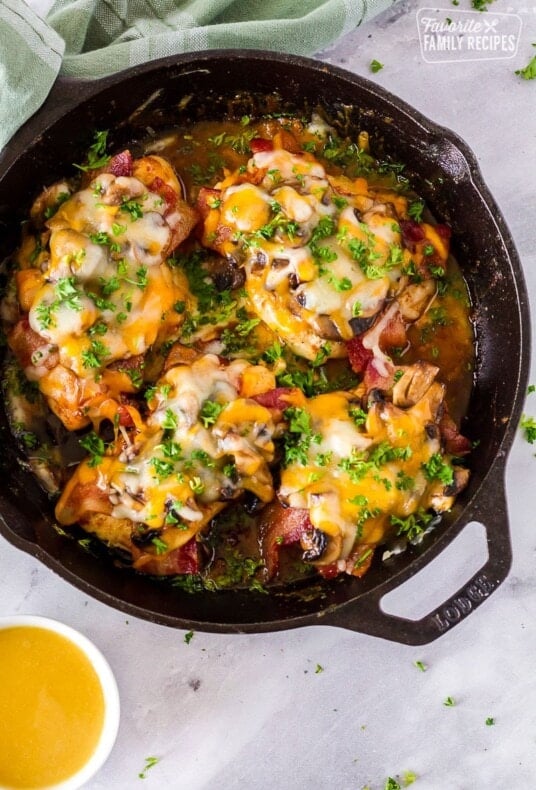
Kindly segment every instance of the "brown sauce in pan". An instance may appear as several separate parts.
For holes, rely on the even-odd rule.
[[[446,400],[450,414],[458,425],[466,412],[472,385],[474,358],[474,336],[470,318],[470,299],[460,266],[450,255],[446,268],[438,282],[438,293],[429,308],[408,330],[408,346],[393,351],[393,361],[403,366],[422,360],[440,367],[439,380],[446,385]],[[201,187],[210,187],[220,181],[226,172],[245,167],[251,155],[249,144],[252,139],[265,136],[267,129],[275,125],[292,133],[299,146],[311,150],[316,141],[299,120],[270,119],[257,122],[243,118],[241,121],[201,122],[186,128],[177,128],[147,140],[139,154],[158,154],[172,163],[182,182],[186,199],[194,206]],[[206,563],[202,576],[176,576],[171,583],[188,591],[241,587],[262,590],[263,564],[260,553],[255,502],[243,500],[233,503],[215,518],[201,542]],[[60,487],[68,474],[65,470],[72,461],[72,443],[66,442],[54,419],[44,418],[41,401],[38,410],[26,406],[19,375],[11,371],[10,376],[20,382],[9,387],[8,403],[16,433],[25,445],[34,472],[52,488],[51,478],[60,479]],[[315,154],[328,173],[355,178],[362,175],[373,185],[404,192],[416,199],[403,175],[403,168],[396,163],[376,163],[368,152],[352,143],[334,139],[332,147],[315,148]],[[287,584],[315,573],[315,569],[303,561],[295,546],[281,551],[281,564],[277,584]],[[331,388],[349,389],[358,381],[346,360],[332,360],[321,367],[324,380],[332,383]],[[79,541],[88,551],[101,550],[99,542],[86,536]],[[296,369],[308,366],[297,360]],[[43,431],[43,422],[47,422],[47,430]],[[75,448],[75,460],[80,457]]]

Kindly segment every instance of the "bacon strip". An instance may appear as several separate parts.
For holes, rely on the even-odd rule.
[[[132,176],[133,170],[133,159],[130,150],[125,150],[113,156],[113,157],[103,171],[111,174],[117,177],[123,176],[124,177],[128,177]]]
[[[269,578],[273,578],[277,574],[279,567],[279,551],[280,547],[299,543],[302,536],[305,532],[310,532],[313,528],[309,516],[309,510],[300,508],[285,508],[276,500],[263,509],[259,525],[261,540],[261,551]]]

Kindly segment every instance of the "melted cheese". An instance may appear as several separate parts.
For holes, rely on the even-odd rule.
[[[165,200],[137,177],[117,177],[105,173],[98,176],[85,188],[71,195],[48,222],[50,232],[48,257],[39,267],[28,270],[18,281],[21,298],[28,310],[30,328],[57,350],[60,365],[80,379],[98,383],[110,363],[144,354],[152,346],[167,339],[183,320],[184,310],[179,313],[173,308],[178,302],[193,305],[184,273],[167,265],[166,258],[181,218],[176,210],[170,214]],[[67,410],[79,413],[78,423],[67,422],[68,427],[81,427],[88,422],[88,406],[95,412],[99,402],[84,403],[85,417],[80,402],[66,401],[66,393],[56,389],[57,373],[35,365],[30,373],[50,399],[50,404],[60,419]],[[102,386],[83,386],[95,398],[105,397],[118,398],[120,391],[104,391]],[[144,168],[139,164],[138,170],[143,176]],[[123,379],[116,379],[116,383],[123,385]]]
[[[405,517],[428,505],[429,483],[421,467],[440,449],[439,439],[427,436],[426,427],[433,418],[426,395],[411,409],[403,410],[387,403],[375,404],[370,408],[364,425],[358,427],[350,416],[353,393],[336,392],[309,399],[304,407],[310,417],[311,433],[314,438],[308,445],[306,463],[294,462],[282,470],[279,497],[294,508],[308,508],[312,525],[342,544],[338,559],[345,560],[358,544],[373,546],[383,541],[390,532],[390,516]],[[402,478],[411,481],[411,487],[397,485]]]
[[[119,442],[114,454],[106,457],[96,466],[88,462],[79,465],[64,491],[55,510],[60,523],[74,523],[79,517],[83,503],[74,504],[88,487],[95,486],[107,496],[110,515],[115,519],[129,519],[135,528],[160,530],[168,551],[181,546],[206,525],[218,508],[245,490],[250,490],[263,501],[270,501],[274,496],[272,480],[268,465],[274,458],[273,436],[275,428],[270,411],[253,400],[243,396],[242,381],[246,377],[248,391],[273,389],[276,380],[264,367],[254,366],[240,359],[223,366],[215,355],[205,355],[189,365],[179,365],[170,369],[160,380],[151,403],[152,412],[133,443]]]
[[[203,241],[223,254],[243,259],[246,273],[246,287],[251,304],[259,317],[298,355],[314,360],[321,348],[333,357],[346,355],[343,341],[353,337],[351,322],[355,317],[371,317],[380,312],[387,298],[393,294],[411,257],[402,247],[401,230],[393,213],[395,204],[403,215],[407,204],[405,199],[385,191],[381,203],[364,179],[327,178],[323,167],[310,154],[294,154],[281,148],[254,154],[248,165],[247,174],[232,173],[221,184],[221,205],[210,210],[205,222]],[[322,221],[333,223],[329,233],[319,231]]]

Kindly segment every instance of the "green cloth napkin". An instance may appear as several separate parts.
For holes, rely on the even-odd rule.
[[[0,150],[16,131],[43,103],[58,73],[88,79],[100,77],[146,61],[173,54],[217,48],[257,48],[309,55],[323,48],[391,5],[396,0],[56,0],[44,22],[21,0],[0,0]]]

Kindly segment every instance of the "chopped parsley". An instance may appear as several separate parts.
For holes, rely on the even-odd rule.
[[[87,161],[85,165],[74,164],[75,167],[85,172],[92,170],[98,169],[105,166],[109,163],[111,156],[106,153],[108,131],[95,131],[93,144],[89,147],[87,155]]]
[[[521,69],[515,71],[515,74],[519,76],[525,80],[529,80],[536,79],[536,55],[531,58],[531,59],[525,67]],[[536,42],[531,45],[536,47]]]
[[[494,1],[492,0],[471,0],[471,4],[474,9],[483,12],[488,10],[488,4]]]
[[[383,69],[384,65],[382,63],[375,59],[373,59],[370,63],[369,69],[370,68],[371,73],[376,73]]]
[[[108,233],[104,231],[100,231],[98,232],[89,234],[89,238],[92,243],[102,246],[108,246],[111,252],[121,252],[121,246],[118,242],[114,242],[110,237]]]
[[[493,726],[495,723],[495,719],[492,717],[487,717],[485,721],[486,726]]]
[[[273,363],[282,358],[283,354],[283,349],[280,343],[276,340],[273,344],[264,351],[262,357],[266,362]]]
[[[90,467],[98,466],[102,461],[106,451],[106,446],[103,440],[93,431],[92,431],[79,439],[80,446],[88,452],[90,456],[88,463]]]
[[[520,428],[523,430],[525,438],[528,443],[533,444],[536,442],[536,420],[534,417],[523,415],[520,421]]]
[[[75,277],[71,276],[59,279],[55,289],[60,303],[64,304],[71,309],[78,311],[82,310],[81,309],[80,299],[81,293],[75,286],[76,281]]]
[[[134,221],[143,217],[143,211],[141,203],[132,198],[132,199],[123,200],[120,206],[120,211],[128,213],[133,221]]]
[[[415,539],[424,533],[432,520],[434,519],[434,515],[419,508],[417,512],[406,517],[398,517],[394,515],[390,515],[390,524],[397,527],[397,536],[406,536],[410,541]]]
[[[452,468],[443,458],[439,452],[433,454],[427,462],[421,464],[421,468],[422,468],[426,477],[429,481],[438,480],[447,486],[452,484],[454,479],[454,473]]]
[[[452,696],[448,696],[443,702],[443,705],[446,707],[452,707],[455,705],[455,701]]]
[[[102,366],[106,356],[109,356],[109,350],[100,340],[92,340],[89,348],[82,351],[81,356],[83,367],[88,368],[98,368]]]
[[[168,547],[167,543],[157,536],[154,536],[151,541],[152,544],[155,548],[157,556],[163,554],[168,551]]]
[[[195,476],[189,480],[189,485],[193,493],[200,495],[205,491],[205,486],[200,477]]]
[[[367,413],[361,407],[351,406],[348,410],[349,415],[353,421],[356,426],[361,426],[365,424],[367,419]]]
[[[194,635],[194,632],[192,631],[188,631],[184,636],[184,642],[188,645],[189,645]]]
[[[171,408],[167,408],[165,412],[164,417],[161,424],[164,430],[176,430],[178,425],[177,418],[175,414]],[[149,396],[149,400],[154,396],[155,392],[151,392]],[[148,392],[145,396],[147,397]]]
[[[414,663],[415,667],[421,671],[422,672],[426,672],[427,668],[426,664],[420,660],[416,660]]]
[[[220,404],[214,401],[208,400],[204,402],[199,414],[199,418],[205,428],[215,424],[221,412],[225,408],[225,404]]]
[[[137,775],[141,779],[146,779],[147,771],[157,765],[161,758],[155,757],[146,757],[145,760],[145,764],[143,770]]]
[[[312,432],[311,418],[309,414],[305,409],[298,407],[289,407],[283,411],[284,419],[288,420],[288,427],[284,439],[284,466],[288,466],[293,463],[297,463],[303,465],[307,465],[308,452],[310,447],[313,442],[319,444],[321,441],[321,436]]]
[[[175,465],[174,461],[162,459],[155,457],[151,459],[151,465],[155,473],[156,478],[160,480],[166,479],[173,473],[175,469]]]
[[[425,205],[423,200],[417,200],[410,203],[408,207],[408,215],[417,222],[422,222],[422,218],[423,212]]]

